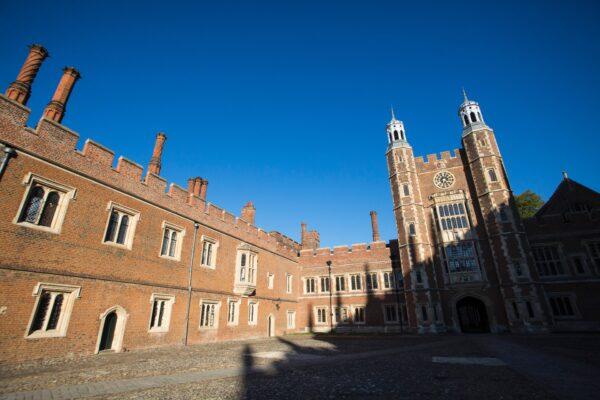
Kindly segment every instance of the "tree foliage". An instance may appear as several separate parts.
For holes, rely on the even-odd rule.
[[[540,196],[534,192],[528,189],[519,195],[515,197],[516,204],[521,218],[529,218],[535,215],[536,212],[543,206],[544,202]]]

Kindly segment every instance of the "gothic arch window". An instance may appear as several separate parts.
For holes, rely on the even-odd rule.
[[[465,114],[463,115],[465,127],[466,126],[469,124],[468,116]]]
[[[470,114],[471,120],[472,122],[476,122],[477,120],[476,116],[474,112],[471,112]]]
[[[398,131],[396,130],[394,130],[394,140],[399,140]]]

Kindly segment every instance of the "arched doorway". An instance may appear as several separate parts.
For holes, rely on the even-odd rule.
[[[459,319],[461,330],[464,333],[481,333],[490,332],[488,316],[484,302],[474,297],[464,297],[456,303],[457,312]]]
[[[118,318],[116,312],[112,310],[105,318],[99,347],[99,351],[112,350],[114,335]]]
[[[120,306],[116,306],[107,310],[99,316],[100,324],[96,349],[96,353],[103,351],[110,351],[119,352],[122,350],[126,321],[128,316],[124,308]]]
[[[269,315],[268,320],[268,336],[270,337],[274,337],[275,335],[275,318],[272,316],[274,315]]]

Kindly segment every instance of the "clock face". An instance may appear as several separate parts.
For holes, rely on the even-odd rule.
[[[455,180],[455,178],[453,174],[447,171],[441,171],[434,176],[434,183],[437,187],[442,189],[446,189],[450,187],[454,184]]]

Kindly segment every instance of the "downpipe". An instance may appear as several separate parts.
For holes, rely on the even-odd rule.
[[[10,158],[16,154],[16,152],[13,148],[6,146],[3,150],[5,154],[5,156],[0,164],[0,179],[1,179],[6,168],[8,164]]]
[[[192,292],[192,276],[196,245],[197,235],[199,225],[196,221],[194,224],[194,234],[191,255],[188,272],[188,296],[186,309],[185,324],[184,346],[188,345],[189,324],[190,316],[190,312]]]

